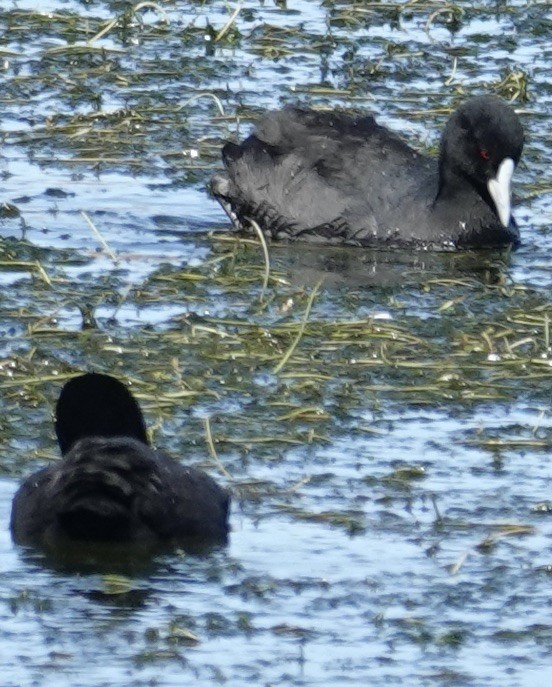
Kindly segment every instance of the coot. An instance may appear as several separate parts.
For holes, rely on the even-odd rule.
[[[17,492],[12,503],[11,529],[14,542],[51,548],[71,542],[113,542],[144,547],[202,541],[226,542],[228,528],[229,494],[202,470],[185,467],[165,453],[150,448],[140,407],[127,388],[119,381],[109,375],[89,373],[70,380],[63,388],[56,407],[56,432],[63,459],[30,475]]]
[[[380,125],[370,116],[357,118],[334,112],[320,112],[292,107],[266,113],[247,140],[240,144],[226,143],[222,152],[226,173],[215,176],[211,183],[212,192],[238,228],[247,230],[250,220],[255,220],[267,235],[273,238],[371,247],[442,249],[495,247],[519,243],[519,233],[511,213],[511,177],[522,152],[524,139],[522,127],[513,109],[498,97],[484,95],[468,99],[452,114],[443,132],[438,160],[418,153],[393,133]]]

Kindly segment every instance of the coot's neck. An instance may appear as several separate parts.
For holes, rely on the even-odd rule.
[[[520,238],[513,219],[507,229],[502,226],[485,184],[478,183],[466,175],[454,171],[450,166],[444,166],[440,163],[439,187],[433,208],[435,221],[442,228],[447,227],[457,247],[468,247],[476,245],[483,247],[501,247],[508,243],[517,244]]]
[[[439,185],[437,195],[435,201],[435,205],[448,205],[468,209],[481,202],[485,203],[491,212],[496,216],[496,211],[486,185],[478,180],[452,168],[441,160],[439,162]]]

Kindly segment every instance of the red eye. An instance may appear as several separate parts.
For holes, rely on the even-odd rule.
[[[487,149],[480,149],[479,153],[480,153],[481,158],[484,160],[488,160],[490,159],[490,155]]]

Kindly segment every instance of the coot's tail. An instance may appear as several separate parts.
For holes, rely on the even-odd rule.
[[[232,183],[227,174],[219,173],[212,177],[209,184],[209,189],[229,218],[234,228],[240,231],[245,231],[244,224],[232,204],[235,200],[235,195],[232,189]]]

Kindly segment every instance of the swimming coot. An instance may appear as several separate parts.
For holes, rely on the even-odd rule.
[[[89,373],[70,380],[63,388],[56,407],[56,432],[62,456],[62,460],[31,475],[18,490],[12,503],[11,528],[14,542],[52,547],[69,542],[113,542],[143,546],[199,541],[226,542],[229,495],[209,476],[201,470],[183,466],[168,455],[150,448],[140,407],[127,388],[119,381],[109,375]]]
[[[522,127],[513,109],[498,97],[485,95],[469,99],[452,114],[443,132],[438,160],[416,152],[393,133],[376,123],[372,116],[356,118],[344,114],[314,111],[292,107],[267,113],[249,137],[241,144],[226,143],[222,152],[226,173],[215,176],[211,183],[212,192],[237,227],[247,229],[250,219],[256,221],[265,233],[273,238],[371,247],[443,249],[495,247],[519,243],[519,233],[511,214],[510,179],[521,155],[524,139]]]

